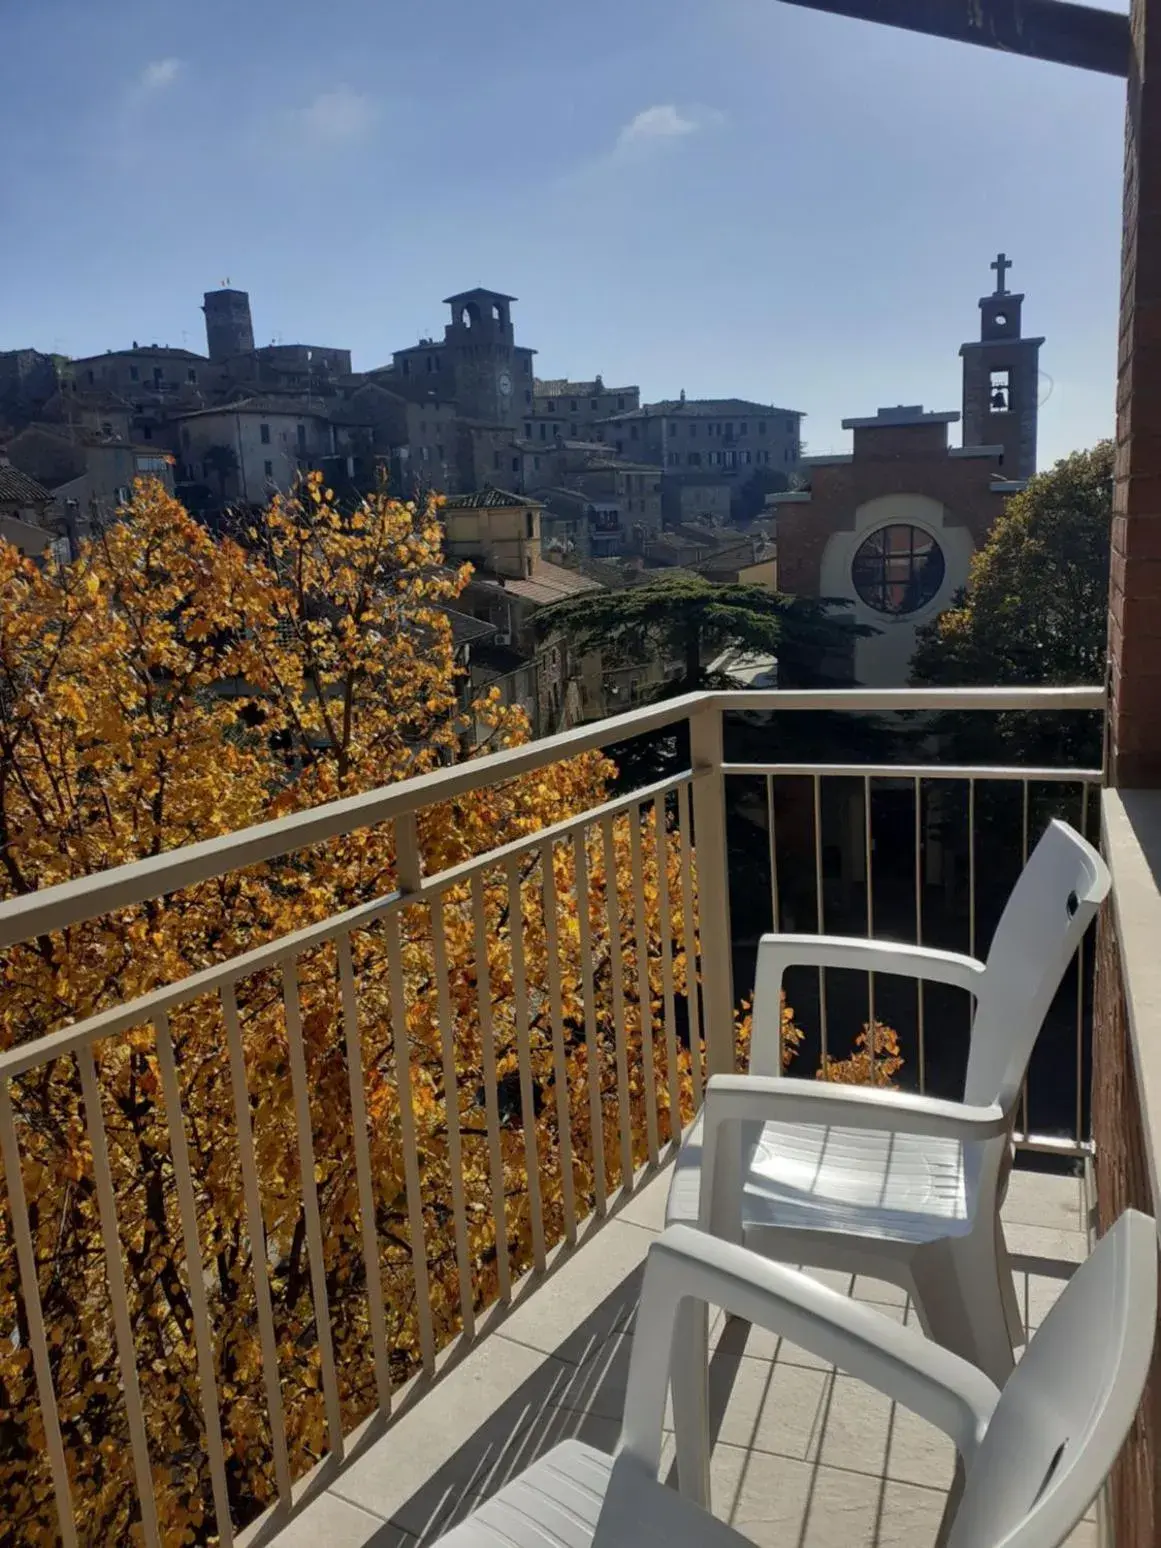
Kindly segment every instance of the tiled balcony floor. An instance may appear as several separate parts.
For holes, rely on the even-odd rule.
[[[611,1451],[617,1438],[642,1260],[661,1222],[668,1172],[650,1181],[508,1313],[496,1319],[488,1335],[412,1402],[275,1540],[279,1548],[408,1548],[431,1541],[540,1454],[571,1435]],[[860,1383],[764,1332],[719,1318],[714,1330],[711,1381],[715,1445],[712,1470],[713,1511],[763,1548],[859,1548],[865,1544],[925,1548],[934,1542],[952,1467],[952,1447],[937,1431]],[[1005,1207],[1005,1226],[1030,1327],[1038,1326],[1087,1246],[1082,1182],[1017,1171]],[[899,1321],[911,1317],[901,1293],[885,1283],[830,1278]],[[1077,1546],[1097,1543],[1096,1520],[1087,1520],[1070,1541]]]

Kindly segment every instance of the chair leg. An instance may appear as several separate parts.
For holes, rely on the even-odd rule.
[[[1010,1342],[1013,1348],[1023,1345],[1026,1340],[1026,1332],[1017,1289],[1001,1221],[997,1213],[995,1229],[997,1269]]]
[[[952,1531],[961,1501],[966,1479],[966,1472],[962,1458],[957,1454],[953,1479],[948,1491],[942,1516],[935,1542],[935,1548],[945,1548]]]
[[[921,1307],[921,1316],[929,1336],[978,1367],[1000,1388],[1004,1385],[1014,1366],[1001,1279],[991,1232],[986,1240],[978,1236],[926,1249],[913,1264],[917,1300]]]
[[[710,1510],[710,1437],[708,1367],[709,1311],[705,1302],[687,1299],[681,1304],[675,1326],[670,1372],[679,1489],[682,1495],[706,1509]]]

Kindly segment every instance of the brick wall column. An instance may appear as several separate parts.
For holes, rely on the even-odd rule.
[[[1109,776],[1115,787],[1161,788],[1161,0],[1131,0],[1132,47],[1127,98],[1124,179],[1122,277],[1118,360],[1116,449],[1109,620],[1110,675]]]

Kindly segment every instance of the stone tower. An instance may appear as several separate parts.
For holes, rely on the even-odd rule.
[[[248,292],[224,287],[217,290],[204,293],[204,306],[208,353],[211,360],[218,361],[254,350],[254,339]]]
[[[1021,306],[1025,296],[1006,290],[1005,275],[1011,264],[1002,251],[990,265],[997,275],[995,292],[980,299],[981,325],[979,342],[964,343],[959,351],[963,361],[963,446],[1002,446],[1004,478],[1027,479],[1036,473],[1038,402],[1039,350],[1045,339],[1021,337]]]
[[[444,353],[445,367],[451,370],[455,396],[461,416],[495,425],[515,428],[532,400],[532,350],[515,346],[510,309],[514,297],[478,288],[445,299],[453,318],[445,327]]]

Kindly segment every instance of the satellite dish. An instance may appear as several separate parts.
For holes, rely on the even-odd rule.
[[[1038,373],[1038,387],[1037,406],[1041,407],[1048,401],[1052,394],[1055,385],[1053,379],[1041,369]]]

